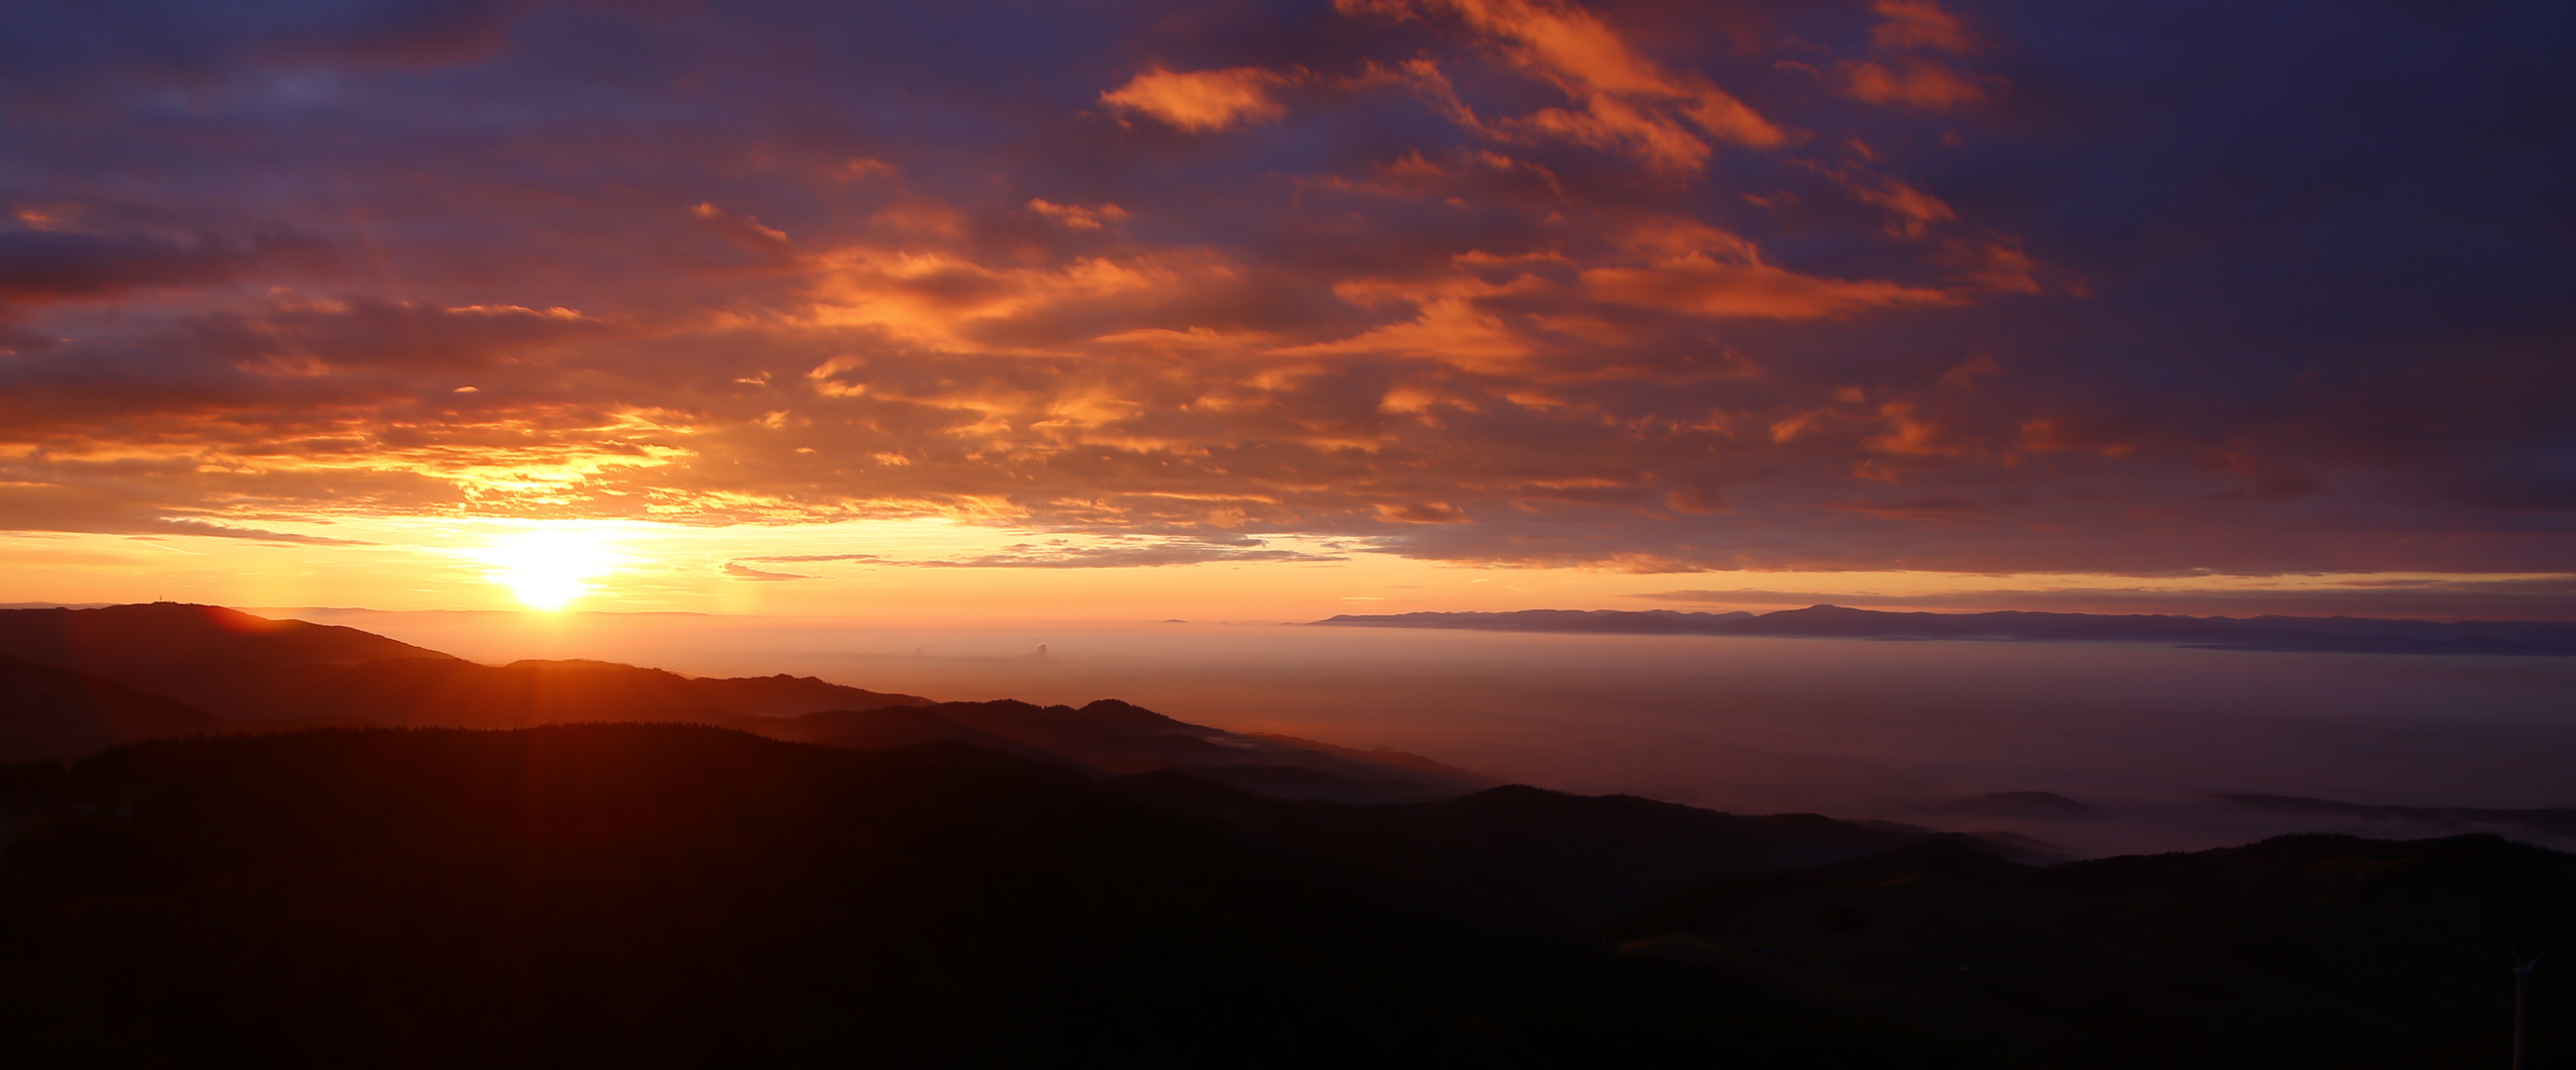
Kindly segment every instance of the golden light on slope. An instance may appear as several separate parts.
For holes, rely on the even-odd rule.
[[[533,528],[495,539],[479,556],[494,567],[485,575],[490,581],[510,590],[519,601],[533,609],[554,611],[596,591],[590,581],[614,571],[625,559],[614,551],[607,532],[591,527],[565,525]]]

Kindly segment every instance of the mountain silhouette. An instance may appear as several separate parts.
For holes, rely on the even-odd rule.
[[[395,659],[459,660],[445,654],[351,628],[264,618],[221,607],[174,602],[81,609],[24,609],[0,611],[0,653],[43,665],[113,680],[134,690],[173,699],[207,712],[237,720],[268,720],[276,714],[264,706],[240,704],[235,699],[274,685],[277,674]]]
[[[740,728],[775,738],[871,750],[939,739],[960,741],[1024,756],[1050,758],[1080,769],[1111,775],[1174,769],[1275,797],[1353,802],[1391,802],[1448,798],[1493,784],[1492,779],[1409,755],[1319,746],[1280,737],[1250,736],[1183,722],[1123,701],[1105,698],[1082,706],[1042,706],[1013,700],[934,704],[861,713],[835,710],[786,719],[738,722]]]
[[[680,720],[714,723],[738,718],[930,703],[930,699],[843,686],[808,677],[695,678],[656,669],[585,660],[529,660],[491,667],[351,628],[263,618],[220,607],[161,603],[78,610],[0,610],[0,652],[38,664],[115,681],[132,690],[165,696],[236,723],[310,722],[491,727],[602,720]]]
[[[2103,859],[2032,868],[1994,857],[1963,836],[1929,839],[1883,855],[1789,872],[1731,877],[1667,896],[1612,924],[1607,933],[1633,953],[1698,964],[1775,993],[1950,1039],[2005,1065],[2106,1067],[2451,1066],[2505,1065],[2516,953],[2576,946],[2576,857],[2485,835],[2403,842],[2301,834],[2215,851]],[[2576,987],[2549,980],[2535,1003],[2534,1044],[2557,1054],[2576,1048]]]
[[[1494,780],[1415,756],[1245,735],[1182,722],[1112,698],[1073,708],[1015,702],[947,703],[793,676],[698,678],[662,670],[593,660],[525,660],[492,667],[352,629],[268,619],[217,607],[162,603],[145,606],[0,611],[0,650],[55,668],[80,671],[217,716],[215,721],[146,732],[65,734],[9,726],[27,716],[0,708],[0,731],[53,742],[9,752],[10,758],[77,757],[117,742],[163,735],[273,729],[301,725],[504,728],[566,723],[660,721],[733,726],[779,739],[872,750],[948,739],[1106,776],[1176,767],[1272,796],[1359,802],[1443,799],[1494,785]]]
[[[1812,814],[1753,816],[1729,814],[1631,796],[1583,796],[1520,785],[1509,785],[1448,801],[1384,808],[1384,819],[1410,839],[1471,861],[1593,920],[1604,919],[1670,889],[1726,873],[1798,867],[1875,853],[1920,839],[1915,835],[1885,832]]]
[[[594,660],[477,664],[379,637],[187,605],[0,613],[0,757],[0,804],[0,1042],[25,1065],[1034,1065],[1108,1058],[1139,1064],[1311,1065],[1330,1060],[1427,1064],[2018,1067],[2463,1067],[2501,1064],[2515,956],[2576,945],[2576,857],[2480,834],[2404,843],[2308,834],[2216,851],[2060,863],[2036,840],[1795,814],[1751,816],[1504,784],[1423,757],[1193,725],[1129,703],[937,702],[785,675],[714,680]],[[2566,812],[2373,807],[2276,796],[2227,796],[2233,806],[2411,823],[2551,828]],[[2576,992],[2545,970],[2534,983],[2534,1067],[2576,1046]],[[1943,803],[1972,816],[2069,818],[2091,809],[2065,796],[2023,790]],[[205,709],[140,687],[155,679],[211,699]]]
[[[1729,814],[1626,796],[1582,796],[1511,784],[1451,799],[1422,803],[1355,805],[1275,799],[1174,769],[1119,778],[1108,789],[1231,835],[1251,838],[1324,868],[1366,874],[1370,886],[1398,890],[1444,909],[1567,933],[1580,933],[1659,894],[1719,876],[1848,859],[1920,841],[1927,834],[1891,832],[1808,814],[1750,816]]]
[[[1983,639],[2037,641],[2158,641],[2211,649],[2249,651],[2576,656],[2576,622],[2522,621],[2433,621],[2273,616],[2238,618],[2165,615],[2101,615],[2015,611],[1972,613],[1889,612],[1822,605],[1757,615],[1743,612],[1525,610],[1514,612],[1422,612],[1394,615],[1339,615],[1315,623],[1332,626],[1645,634],[1675,634],[1874,639]]]
[[[1498,782],[1486,775],[1436,761],[1420,755],[1383,748],[1361,749],[1276,733],[1243,733],[1243,737],[1274,742],[1374,765],[1387,765],[1464,783],[1479,783],[1489,786],[1498,786]]]
[[[2504,809],[2464,807],[2426,807],[2357,804],[2310,798],[2260,794],[2225,794],[2212,797],[2238,808],[2262,812],[2309,814],[2452,829],[2475,827],[2498,827],[2537,831],[2563,837],[2576,837],[2576,808]]]
[[[265,618],[217,606],[165,602],[80,609],[17,609],[0,611],[0,652],[32,661],[99,675],[120,675],[167,666],[192,666],[237,659],[278,664],[345,664],[393,658],[450,658],[446,655],[353,628]]]
[[[744,729],[774,739],[868,751],[886,750],[937,742],[958,743],[1041,762],[1092,775],[1107,775],[1105,771],[1049,750],[986,731],[944,716],[938,703],[926,706],[889,706],[868,710],[833,710],[743,724]]]
[[[1014,765],[964,762],[951,742],[873,753],[786,743],[707,726],[614,724],[503,731],[348,729],[154,742],[117,748],[40,781],[39,819],[0,854],[1,1037],[23,1065],[812,1065],[1048,1065],[1099,1060],[1146,1065],[1311,1065],[1327,1061],[1645,1066],[1676,1052],[1724,1051],[1760,1065],[1955,1065],[1896,1031],[1810,1011],[1700,971],[1629,957],[1543,932],[1511,931],[1379,888],[1366,867],[1332,865],[1136,797],[1115,781],[1057,780]],[[1334,809],[1261,799],[1208,784],[1250,806]]]
[[[271,673],[234,681],[214,709],[282,720],[341,718],[386,725],[496,728],[592,721],[673,721],[724,723],[770,710],[863,709],[927,703],[925,698],[834,685],[816,679],[780,676],[724,679],[693,678],[662,670],[592,660],[525,660],[495,667],[456,659],[403,658],[354,664],[285,666]]]
[[[178,702],[134,692],[109,680],[0,655],[0,763],[19,763],[93,753],[116,744],[156,738],[206,734],[226,730],[224,721]]]
[[[27,1065],[795,1065],[862,1060],[902,1065],[1402,1063],[1966,1067],[2460,1067],[2499,1065],[2510,1016],[2510,956],[2576,939],[2576,858],[2483,835],[2406,843],[2303,835],[2217,851],[2026,866],[1967,836],[1902,834],[1805,815],[1741,818],[1639,799],[1578,797],[1512,785],[1434,803],[1358,805],[1267,798],[1170,769],[1104,778],[947,739],[863,753],[689,724],[578,724],[514,730],[328,729],[131,743],[78,762],[0,767],[1,1037]],[[2532,1005],[2535,1050],[2576,1046],[2566,987],[2544,972]]]

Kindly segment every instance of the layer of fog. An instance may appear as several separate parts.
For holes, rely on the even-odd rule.
[[[2206,798],[2212,793],[2268,793],[2374,804],[2527,808],[2576,805],[2576,660],[2217,652],[2144,644],[1940,642],[1518,634],[1230,624],[998,624],[973,627],[679,615],[269,612],[363,628],[480,661],[588,656],[706,675],[796,674],[946,700],[1017,698],[1046,703],[1122,697],[1189,722],[1415,752],[1511,780],[1582,793],[1627,793],[1737,812],[1811,811],[1964,830],[2010,828],[2087,854],[2225,846],[2284,831],[2347,831],[2380,836],[2432,835],[2445,830],[2408,824],[2234,811]],[[1996,791],[2053,791],[2104,809],[2107,817],[2082,821],[1945,817],[1924,812],[1931,802]]]

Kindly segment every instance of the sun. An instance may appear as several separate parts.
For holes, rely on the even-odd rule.
[[[519,601],[532,609],[558,611],[575,600],[596,592],[591,580],[609,573],[625,562],[602,531],[582,527],[550,526],[533,528],[496,539],[477,556],[492,566],[485,578],[510,590]]]

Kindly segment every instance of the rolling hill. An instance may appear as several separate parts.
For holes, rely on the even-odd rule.
[[[207,734],[227,730],[227,722],[177,702],[132,691],[112,681],[0,654],[0,763],[18,763],[94,753],[113,745],[149,739]]]
[[[524,660],[494,667],[357,630],[264,618],[218,607],[162,603],[92,609],[0,610],[0,650],[44,667],[84,674],[215,716],[158,731],[128,717],[128,731],[65,734],[41,727],[31,712],[0,709],[0,738],[26,738],[12,758],[78,757],[115,742],[170,735],[312,725],[495,728],[590,722],[676,722],[733,726],[775,738],[870,750],[941,740],[959,741],[1103,775],[1176,768],[1280,797],[1364,802],[1437,800],[1492,786],[1496,781],[1412,755],[1358,750],[1278,737],[1256,737],[1181,722],[1114,699],[1071,708],[1015,702],[947,703],[787,675],[704,679],[658,669],[589,660]]]

